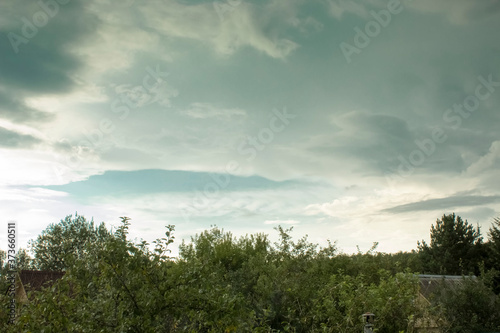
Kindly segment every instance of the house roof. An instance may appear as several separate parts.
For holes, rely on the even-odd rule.
[[[19,274],[21,281],[26,290],[41,290],[42,287],[48,287],[52,285],[56,281],[64,276],[65,272],[51,271],[44,271],[24,270],[20,270]]]
[[[420,292],[427,300],[430,295],[434,293],[443,283],[447,285],[454,286],[461,286],[465,279],[476,279],[475,276],[466,277],[462,276],[448,275],[418,275],[420,282]]]

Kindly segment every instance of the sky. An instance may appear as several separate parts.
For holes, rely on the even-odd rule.
[[[368,250],[375,241],[381,253],[416,249],[418,240],[428,240],[430,226],[444,214],[454,213],[481,227],[484,237],[494,218],[500,216],[500,40],[500,0],[354,0],[213,0],[54,0],[28,1],[2,0],[0,4],[0,216],[3,223],[0,239],[7,240],[7,221],[17,221],[18,246],[24,247],[50,224],[76,213],[116,228],[122,216],[131,217],[130,237],[150,241],[163,236],[167,224],[175,225],[177,243],[215,225],[238,236],[262,231],[275,238],[277,226],[293,227],[293,237],[308,235],[310,241],[325,245],[327,240],[336,241],[339,249],[347,253]]]

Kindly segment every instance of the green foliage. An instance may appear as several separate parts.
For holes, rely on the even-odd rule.
[[[337,256],[335,243],[322,248],[307,241],[306,237],[293,242],[290,229],[277,228],[280,240],[272,245],[266,235],[259,234],[236,238],[230,233],[215,227],[193,237],[189,243],[182,242],[178,259],[168,257],[169,247],[174,239],[172,226],[167,226],[166,237],[156,240],[152,250],[146,242],[135,244],[127,239],[129,219],[123,216],[121,226],[113,233],[104,233],[97,248],[94,242],[66,244],[65,249],[70,253],[77,248],[79,254],[64,262],[67,274],[52,287],[30,295],[31,301],[21,308],[16,325],[9,327],[10,331],[35,331],[42,326],[45,332],[319,332],[336,331],[335,327],[342,327],[344,332],[358,331],[362,326],[359,315],[368,310],[378,311],[382,319],[391,322],[390,326],[380,326],[404,330],[413,311],[410,300],[416,297],[415,282],[411,280],[411,274],[393,275],[385,269],[373,272],[354,276],[339,273],[341,268],[352,271],[360,271],[361,267],[351,268],[343,256]],[[48,234],[64,234],[52,226],[39,244],[50,244],[46,239]],[[337,293],[336,284],[349,286],[345,292]],[[374,256],[370,253],[359,265],[367,265]],[[332,306],[332,298],[343,305],[339,310]],[[335,315],[343,320],[333,322],[330,315]],[[86,226],[81,218],[78,225]],[[87,237],[96,241],[97,237]]]
[[[40,234],[36,240],[30,242],[30,251],[35,254],[33,264],[37,269],[44,270],[61,271],[67,268],[72,260],[85,258],[89,250],[100,246],[104,241],[110,237],[110,233],[102,222],[99,226],[95,226],[93,221],[88,222],[85,217],[77,215],[73,218],[71,214],[57,224],[51,224]]]
[[[7,252],[0,250],[0,293],[5,293],[8,289],[10,284],[6,278],[7,274],[10,269],[8,263]],[[16,268],[18,271],[26,269],[33,269],[33,261],[26,250],[20,247],[16,254]]]
[[[332,276],[321,292],[323,296],[318,305],[318,314],[321,319],[323,327],[328,327],[330,332],[360,332],[359,315],[369,311],[377,314],[376,328],[381,332],[397,332],[413,328],[414,320],[421,313],[415,300],[418,290],[418,278],[408,272],[404,273],[399,273],[394,276],[382,269],[378,272],[380,279],[378,284],[366,282],[371,279],[363,275],[352,276],[343,274],[343,272]]]
[[[491,243],[491,253],[497,263],[500,262],[500,218],[495,218],[493,224],[489,230],[488,234],[490,243]]]
[[[484,259],[483,252],[484,251],[479,227],[475,228],[466,221],[463,221],[461,217],[454,214],[445,215],[432,226],[430,232],[431,242],[428,246],[425,241],[418,242],[418,247],[422,263],[424,263],[424,271],[428,273],[458,275],[471,273],[476,274],[480,273],[478,263]]]
[[[173,317],[169,315],[169,306],[164,301],[169,281],[167,274],[170,264],[164,250],[173,240],[173,227],[169,226],[165,238],[157,239],[155,250],[149,250],[147,243],[134,244],[127,240],[129,222],[127,218],[122,218],[122,224],[113,235],[105,238],[100,247],[82,247],[83,253],[88,254],[72,259],[70,267],[66,266],[66,275],[52,287],[29,295],[31,301],[20,309],[20,313],[15,326],[8,328],[14,331],[39,332],[41,327],[48,332],[169,332],[175,323]]]
[[[18,270],[29,270],[34,268],[35,264],[33,260],[26,249],[20,248],[22,249],[19,249],[16,255],[16,266]]]
[[[264,233],[237,237],[214,226],[180,245],[178,258],[169,257],[170,247],[174,241],[174,226],[168,225],[164,236],[150,244],[144,241],[134,243],[128,239],[129,218],[123,216],[121,225],[112,233],[102,225],[95,227],[80,216],[73,218],[69,216],[58,225],[51,225],[32,243],[37,267],[66,269],[66,275],[50,288],[30,293],[30,301],[21,307],[15,325],[5,325],[6,313],[0,310],[0,332],[53,332],[320,332],[362,332],[361,315],[368,311],[376,314],[376,332],[413,332],[415,323],[430,313],[446,318],[448,323],[457,322],[460,332],[471,332],[480,327],[492,329],[497,326],[498,300],[484,284],[464,284],[464,288],[455,290],[442,289],[430,306],[418,301],[418,279],[413,273],[423,267],[421,253],[407,252],[388,254],[376,252],[376,243],[368,252],[349,255],[338,253],[334,242],[323,248],[308,241],[307,236],[294,241],[291,229],[276,228],[280,240],[272,244]],[[437,224],[435,241],[430,247],[448,243],[441,240],[443,225]],[[0,303],[7,304],[8,298],[2,293]],[[57,253],[57,242],[61,242],[61,253]],[[491,271],[483,276],[494,276]]]
[[[447,284],[443,282],[433,298],[433,303],[447,321],[448,325],[448,332],[453,333],[467,333],[496,331],[500,330],[500,298],[494,294],[491,289],[487,287],[481,279],[474,279],[464,276],[460,284]]]
[[[493,224],[488,233],[488,238],[489,242],[485,244],[488,256],[487,257],[486,268],[490,270],[490,274],[492,275],[492,280],[491,284],[496,294],[500,294],[500,218],[495,218]]]

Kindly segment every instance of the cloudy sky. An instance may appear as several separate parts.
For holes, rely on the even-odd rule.
[[[177,239],[187,238],[215,224],[238,235],[257,232],[275,234],[275,226],[293,227],[296,238],[308,234],[310,240],[324,244],[328,238],[346,252],[366,250],[377,240],[381,252],[415,249],[417,240],[428,239],[430,226],[443,214],[455,212],[486,231],[494,217],[500,216],[500,41],[500,0],[438,0],[278,0],[274,1],[206,0],[56,0],[29,1],[2,0],[0,4],[0,217],[5,221],[17,220],[21,247],[48,225],[76,212],[116,227],[121,215],[132,218],[131,236],[151,240],[163,236],[165,224],[176,224]],[[0,234],[6,240],[6,225]]]

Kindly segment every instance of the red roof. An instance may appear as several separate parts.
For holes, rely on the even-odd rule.
[[[21,270],[19,273],[20,278],[24,287],[25,287],[26,291],[31,290],[41,290],[42,287],[49,287],[57,280],[64,276],[65,272],[51,271],[43,271],[25,270]]]

